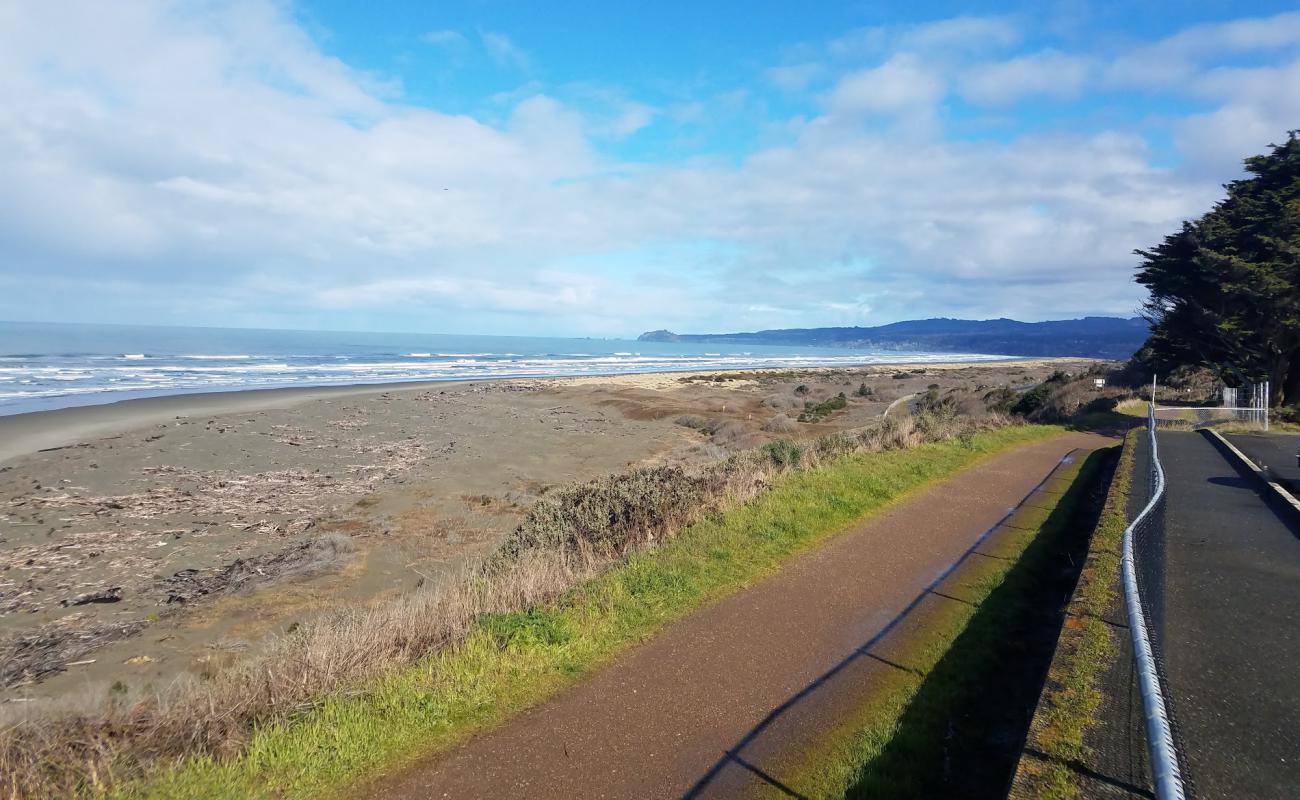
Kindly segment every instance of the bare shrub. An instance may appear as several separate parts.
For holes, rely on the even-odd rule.
[[[797,430],[798,426],[796,422],[783,414],[778,414],[763,425],[763,430],[774,433],[789,433]]]
[[[706,424],[705,420],[699,416],[687,414],[678,417],[673,421],[677,425],[697,430],[705,428]]]
[[[778,410],[783,410],[802,409],[804,405],[804,401],[800,398],[792,396],[788,394],[773,394],[764,398],[763,403],[766,406]]]
[[[733,445],[738,443],[750,434],[749,428],[743,423],[736,421],[727,421],[712,427],[711,434],[713,443],[722,446]]]

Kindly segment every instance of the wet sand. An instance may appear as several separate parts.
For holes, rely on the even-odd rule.
[[[945,388],[1032,384],[1054,370],[1080,362],[1038,361],[996,364],[678,375],[674,374],[275,390],[185,395],[0,418],[0,698],[33,700],[120,683],[141,687],[212,672],[258,647],[264,639],[331,609],[376,602],[453,572],[493,548],[551,487],[648,463],[702,463],[776,438],[810,436],[869,423],[896,399],[937,384]],[[799,423],[787,432],[763,430],[775,415],[796,416],[805,402],[827,399],[842,391],[851,396],[849,407],[816,424]],[[683,416],[712,424],[709,431],[677,423]],[[873,390],[868,398],[852,394],[864,382]]]

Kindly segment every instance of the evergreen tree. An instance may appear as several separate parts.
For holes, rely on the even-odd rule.
[[[1275,403],[1300,401],[1300,148],[1299,131],[1291,131],[1285,144],[1273,145],[1269,154],[1246,159],[1245,168],[1253,176],[1227,184],[1227,197],[1197,221],[1188,223],[1151,250],[1135,251],[1144,259],[1136,280],[1151,292],[1143,310],[1154,331],[1147,345],[1153,356],[1167,363],[1201,365],[1214,369],[1229,385],[1270,380]]]

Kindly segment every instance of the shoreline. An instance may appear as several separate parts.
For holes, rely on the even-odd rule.
[[[1031,387],[1054,371],[1088,369],[1079,359],[1023,360],[998,363],[924,362],[913,365],[650,372],[578,377],[389,383],[180,394],[0,417],[0,662],[11,652],[7,694],[31,701],[113,684],[162,685],[182,675],[211,675],[273,637],[323,613],[380,603],[442,578],[495,548],[549,492],[627,470],[662,466],[691,469],[782,439],[803,440],[875,424],[891,404],[939,388],[948,404],[982,414],[992,387]],[[828,404],[832,413],[805,414]]]
[[[314,400],[344,398],[514,382],[543,385],[547,382],[579,385],[591,383],[677,380],[693,376],[742,373],[757,376],[771,373],[857,371],[887,371],[910,367],[942,370],[1013,364],[1029,367],[1058,362],[1075,363],[1092,360],[1075,357],[1008,357],[995,360],[938,362],[914,361],[852,365],[643,372],[566,376],[497,377],[472,380],[433,380],[220,390],[125,398],[101,403],[0,415],[0,465],[30,454],[73,446],[88,438],[100,438],[185,417],[285,409]]]

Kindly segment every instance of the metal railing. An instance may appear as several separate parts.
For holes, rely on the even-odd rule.
[[[1142,703],[1153,782],[1158,800],[1183,800],[1186,796],[1175,743],[1168,704],[1161,680],[1163,608],[1164,553],[1163,526],[1165,495],[1165,474],[1157,454],[1155,403],[1150,403],[1148,410],[1147,434],[1150,448],[1150,500],[1124,532],[1121,563],[1124,594]]]

